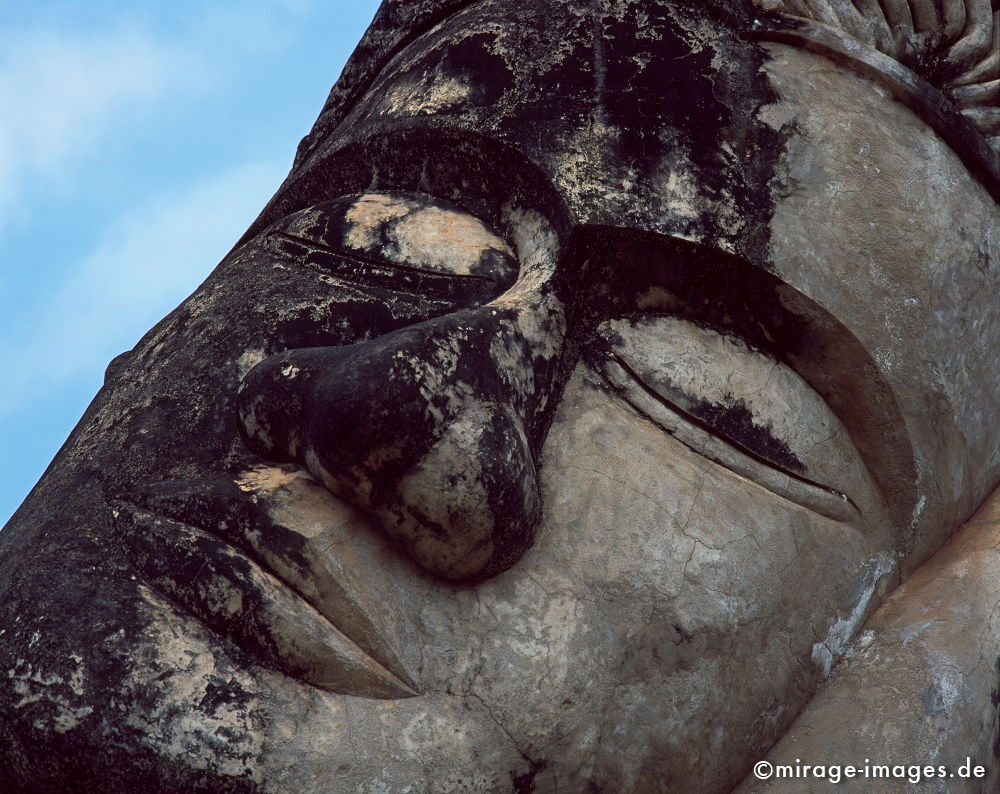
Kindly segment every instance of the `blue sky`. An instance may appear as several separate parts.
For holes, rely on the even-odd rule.
[[[0,18],[0,292],[0,527],[6,522],[43,471],[100,386],[107,361],[133,346],[147,329],[194,290],[246,228],[288,172],[297,142],[308,131],[335,79],[378,5],[376,0],[219,0],[213,2],[94,0],[4,0]]]

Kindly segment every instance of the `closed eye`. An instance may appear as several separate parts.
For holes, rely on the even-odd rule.
[[[587,358],[611,388],[645,418],[698,453],[785,498],[839,521],[855,521],[861,513],[848,493],[862,490],[863,467],[845,429],[819,396],[787,366],[732,336],[678,317],[646,314],[604,322],[588,349]]]
[[[279,231],[269,233],[265,244],[270,251],[285,259],[291,259],[320,269],[337,279],[375,289],[382,289],[430,297],[461,301],[487,300],[498,292],[498,284],[493,278],[472,274],[446,274],[403,264],[378,262],[354,253],[348,254],[313,240]]]
[[[385,192],[346,195],[299,211],[275,223],[265,236],[265,247],[281,260],[302,264],[322,271],[326,278],[369,289],[448,301],[457,305],[483,303],[505,291],[516,280],[520,266],[508,243],[476,217],[449,202],[421,193]]]

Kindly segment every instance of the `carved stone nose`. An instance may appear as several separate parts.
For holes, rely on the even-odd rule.
[[[563,336],[560,322],[552,322],[551,312],[538,309],[527,319],[517,308],[488,306],[438,318],[349,346],[290,350],[264,360],[247,374],[240,390],[239,411],[250,448],[268,458],[300,461],[336,495],[368,511],[414,560],[433,573],[452,580],[483,579],[512,565],[530,544],[541,511],[536,466],[538,412],[546,402]],[[548,322],[535,322],[541,310]]]

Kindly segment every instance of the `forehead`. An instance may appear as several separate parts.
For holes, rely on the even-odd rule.
[[[773,209],[774,179],[784,179],[794,125],[775,121],[772,106],[784,100],[766,68],[771,54],[743,36],[752,20],[673,2],[621,2],[592,5],[487,1],[464,6],[399,50],[368,84],[337,131],[320,148],[330,149],[347,139],[384,134],[389,130],[430,128],[481,134],[504,141],[544,170],[578,223],[634,226],[713,245],[757,262],[767,258],[765,229]],[[833,126],[848,134],[858,109],[848,107]],[[863,113],[880,117],[885,100],[864,106]],[[795,97],[808,105],[814,97]]]
[[[780,134],[757,118],[759,108],[775,98],[760,68],[764,52],[737,36],[736,23],[667,3],[617,4],[602,13],[570,3],[514,4],[488,1],[468,6],[404,48],[383,68],[340,126],[341,134],[355,138],[403,128],[449,128],[485,134],[515,148],[546,174],[578,223],[629,225],[711,244],[749,255],[764,245],[756,231],[769,204],[766,188],[772,154],[780,150]]]

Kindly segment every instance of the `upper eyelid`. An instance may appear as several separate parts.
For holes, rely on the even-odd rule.
[[[849,522],[857,519],[862,514],[858,506],[846,493],[777,467],[756,455],[749,455],[744,447],[732,444],[730,440],[722,438],[716,433],[690,421],[689,416],[645,387],[640,391],[663,410],[657,418],[655,410],[646,410],[623,394],[623,390],[606,367],[597,364],[593,367],[611,387],[639,414],[698,454],[769,490],[779,496],[804,506],[834,520]],[[662,420],[664,412],[672,413],[693,428],[695,437],[702,433],[708,441],[701,443],[685,434],[665,426]],[[644,387],[645,383],[628,373],[630,379]]]
[[[465,128],[437,125],[429,129],[425,120],[412,119],[389,130],[379,128],[360,130],[360,137],[339,135],[338,128],[326,128],[322,133],[323,144],[306,157],[299,159],[280,190],[237,241],[236,248],[253,241],[282,219],[316,205],[351,194],[370,192],[413,192],[448,198],[447,202],[477,218],[515,248],[511,225],[511,214],[537,214],[557,237],[566,239],[575,225],[563,196],[547,171],[512,144]]]
[[[420,191],[373,190],[346,194],[293,212],[273,224],[261,238],[261,244],[277,256],[314,267],[344,281],[369,288],[453,301],[479,301],[494,297],[513,285],[521,270],[516,254],[505,239],[475,214],[444,199]]]
[[[805,468],[797,471],[741,441],[707,419],[693,414],[663,394],[630,365],[627,359],[615,350],[615,343],[597,333],[586,349],[585,360],[618,395],[642,416],[694,451],[782,496],[838,521],[852,521],[862,514],[858,505],[845,493],[805,475]]]
[[[620,367],[630,376],[654,399],[662,403],[688,421],[722,439],[742,453],[765,465],[778,469],[788,475],[808,484],[820,487],[827,487],[800,474],[805,469],[801,465],[795,466],[779,463],[754,450],[730,434],[714,426],[708,421],[686,410],[651,386],[632,367],[625,359],[613,350],[609,350],[609,354]]]

